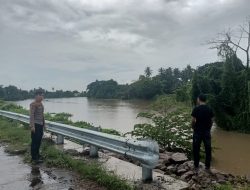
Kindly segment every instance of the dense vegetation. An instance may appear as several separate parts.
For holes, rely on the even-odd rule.
[[[176,96],[160,96],[151,106],[151,112],[141,113],[138,114],[138,117],[148,118],[151,122],[137,124],[134,126],[134,130],[129,134],[137,138],[149,138],[157,141],[161,148],[171,151],[175,152],[175,151],[187,153],[187,155],[191,157],[192,147],[192,129],[190,125],[190,114],[191,108],[185,104],[176,101]]]
[[[208,95],[209,99],[209,103],[215,112],[216,120],[217,125],[227,130],[238,130],[244,132],[250,132],[250,113],[249,111],[250,107],[249,102],[250,94],[248,91],[248,82],[250,79],[249,69],[244,66],[239,58],[235,55],[230,56],[225,59],[225,62],[219,63],[208,64],[198,68],[195,72],[193,77],[192,84],[192,100],[194,104],[196,98],[198,94],[203,93]]]
[[[20,89],[15,86],[12,85],[4,87],[5,86],[0,85],[0,99],[8,101],[14,101],[27,99],[34,98],[34,94],[36,90],[37,89],[29,90],[30,91]],[[47,98],[55,98],[72,97],[76,97],[83,96],[83,93],[81,93],[77,91],[69,91],[57,90],[49,91],[41,89],[44,91],[46,99]]]
[[[131,98],[140,99],[151,99],[157,95],[166,94],[171,94],[180,87],[184,84],[191,80],[193,75],[194,69],[193,70],[189,64],[184,70],[180,70],[177,68],[172,69],[171,67],[165,69],[160,67],[158,74],[152,77],[152,71],[148,66],[145,70],[145,75],[140,75],[138,80],[129,84],[122,85],[113,80],[104,81],[100,81],[96,80],[97,81],[91,83],[87,86],[86,93],[86,97],[99,98],[106,98],[110,99],[110,98],[133,99]]]
[[[138,80],[128,85],[119,85],[115,80],[103,81],[96,81],[88,85],[86,93],[87,97],[102,98],[122,98],[127,99],[131,98],[148,99],[164,94],[175,94],[177,102],[184,102],[188,105],[195,105],[197,96],[201,93],[207,94],[209,100],[209,104],[213,109],[215,113],[215,119],[218,126],[227,130],[236,130],[244,132],[250,132],[250,94],[248,84],[250,80],[250,73],[249,68],[245,67],[235,53],[231,53],[223,62],[208,63],[193,70],[189,65],[182,71],[170,68],[166,69],[161,68],[156,76],[151,77],[152,71],[148,66],[145,70],[145,75],[141,75]]]

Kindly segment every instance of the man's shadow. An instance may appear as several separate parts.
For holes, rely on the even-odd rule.
[[[35,187],[39,185],[43,184],[42,178],[39,166],[31,166],[30,180],[31,184],[30,182],[30,187],[34,188]]]

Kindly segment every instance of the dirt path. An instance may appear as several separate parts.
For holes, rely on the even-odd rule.
[[[11,156],[4,152],[4,147],[1,146],[0,149],[0,190],[27,190],[31,189],[38,190],[105,190],[105,188],[101,187],[95,183],[91,181],[85,180],[81,180],[79,176],[73,172],[67,171],[62,169],[48,168],[42,165],[31,166],[23,163],[21,157],[17,156]]]

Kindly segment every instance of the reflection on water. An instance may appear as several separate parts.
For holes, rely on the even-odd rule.
[[[43,184],[42,178],[40,170],[38,166],[32,166],[31,168],[30,183],[31,181],[30,187],[34,187],[38,185],[39,184]]]
[[[101,100],[82,98],[65,98],[61,99],[50,99],[44,102],[45,106],[45,111],[58,113],[59,112],[67,112],[73,114],[72,120],[83,120],[92,123],[96,126],[101,126],[105,128],[112,128],[122,132],[127,132],[133,129],[134,124],[146,121],[147,120],[136,119],[136,117],[139,112],[146,111],[150,103],[149,101],[137,100],[131,100],[127,101],[119,100]],[[229,132],[218,129],[214,129],[213,132],[214,147],[220,148],[214,151],[214,158],[213,165],[218,169],[229,172],[233,173],[238,174],[250,175],[250,135],[236,133],[234,132]],[[28,108],[31,100],[19,101],[18,104]]]

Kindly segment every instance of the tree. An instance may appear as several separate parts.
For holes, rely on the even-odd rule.
[[[188,66],[181,72],[181,77],[184,82],[187,82],[191,80],[193,76],[194,71],[190,65],[186,65]]]
[[[154,79],[152,80],[147,78],[143,80],[139,80],[135,82],[130,85],[130,92],[129,90],[130,97],[134,98],[145,99],[150,99],[157,95],[161,93],[161,89],[159,81]]]
[[[112,80],[102,81],[97,81],[90,83],[87,87],[87,95],[88,97],[101,98],[109,98],[107,99],[113,98],[117,98],[118,90],[119,90],[119,86],[117,82],[111,79]]]
[[[164,73],[164,68],[161,67],[158,71],[159,73],[159,75],[163,75]]]
[[[217,38],[210,41],[208,43],[212,45],[211,48],[216,48],[218,51],[218,55],[223,57],[227,57],[232,55],[233,54],[237,54],[237,51],[240,50],[244,52],[246,56],[246,69],[249,69],[249,65],[250,59],[249,55],[250,47],[250,17],[247,22],[237,28],[237,30],[233,30],[229,29],[225,32],[219,34]]]
[[[241,82],[236,85],[238,89],[238,93],[241,97],[241,100],[237,103],[240,103],[240,109],[240,113],[236,113],[234,123],[234,125],[238,124],[238,128],[242,126],[244,128],[243,131],[246,131],[246,127],[250,129],[250,95],[248,94],[250,91],[250,74],[249,65],[250,59],[249,55],[250,47],[250,16],[247,21],[238,27],[237,30],[233,30],[229,29],[225,32],[221,33],[216,39],[209,41],[209,44],[212,44],[211,48],[216,48],[218,51],[218,55],[224,58],[227,63],[229,60],[233,61],[235,73],[236,72],[241,69],[241,64],[240,67],[236,68],[237,64],[235,65],[237,62],[237,56],[238,50],[242,51],[246,56],[246,63],[245,72],[239,73],[237,80]],[[239,107],[239,105],[233,104],[237,107]],[[231,86],[234,84],[229,84],[227,85]],[[230,98],[230,101],[235,101]]]
[[[145,76],[148,78],[150,78],[152,74],[152,71],[150,67],[146,67],[144,73],[145,71]]]
[[[178,78],[180,78],[181,73],[179,69],[177,68],[176,67],[173,71],[174,76]]]
[[[0,99],[4,99],[4,89],[2,85],[0,85]]]
[[[196,105],[196,100],[198,96],[201,92],[199,86],[198,76],[198,72],[195,72],[192,80],[192,92],[191,90],[192,96],[192,104],[195,105]]]

